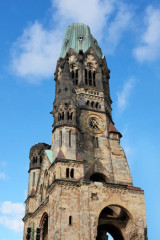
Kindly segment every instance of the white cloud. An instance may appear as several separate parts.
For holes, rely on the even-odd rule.
[[[146,28],[143,32],[140,38],[141,44],[133,50],[134,55],[138,61],[142,62],[145,61],[150,61],[155,60],[160,57],[160,24],[159,26],[160,20],[160,8],[158,9],[157,7],[156,9],[151,6],[148,6],[146,10],[146,14],[145,18]]]
[[[23,224],[22,219],[24,215],[24,205],[21,203],[13,203],[9,201],[4,201],[0,206],[0,225],[2,225],[16,232],[20,232],[23,231]]]
[[[6,174],[2,172],[0,174],[0,179],[6,179]]]
[[[120,2],[119,1],[117,14],[114,19],[109,26],[107,34],[107,39],[106,37],[107,45],[107,52],[109,53],[113,53],[120,41],[123,35],[125,30],[126,30],[131,26],[132,22],[131,22],[133,14],[130,10],[128,6]]]
[[[53,18],[52,23],[53,28],[49,30],[44,27],[41,23],[37,21],[24,30],[22,36],[17,39],[12,48],[12,53],[11,68],[14,74],[32,83],[37,83],[46,78],[53,76],[57,59],[58,59],[65,28],[74,22],[84,23],[89,25],[94,36],[99,40],[105,39],[112,47],[112,52],[116,48],[121,38],[123,33],[129,26],[132,15],[128,6],[121,1],[113,0],[80,0],[82,1],[74,0],[52,0],[52,7],[51,9]],[[111,52],[111,48],[109,47],[109,51]]]
[[[102,34],[102,31],[107,21],[108,16],[112,13],[115,8],[115,0],[80,0],[82,1],[76,0],[67,0],[69,1],[63,0],[52,0],[52,2],[53,6],[57,8],[57,11],[53,18],[57,17],[55,18],[59,19],[60,18],[62,23],[78,22],[83,23],[89,25],[94,35],[98,36]]]
[[[28,81],[32,82],[32,78],[38,78],[36,77],[45,78],[53,75],[55,64],[59,54],[61,45],[60,42],[61,36],[59,32],[55,30],[56,31],[46,31],[40,23],[37,22],[25,30],[23,34],[17,41],[13,46],[12,51],[12,68],[14,72],[18,75],[22,77],[26,77]],[[38,79],[38,81],[40,80],[42,79]]]
[[[129,80],[125,82],[123,87],[122,90],[117,93],[117,107],[120,112],[124,111],[127,106],[130,94],[131,94],[131,90],[133,89],[135,83],[135,79],[134,78],[130,78]]]

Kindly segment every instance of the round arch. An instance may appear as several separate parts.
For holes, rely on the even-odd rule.
[[[41,239],[44,240],[48,240],[48,214],[45,212],[42,216],[40,223],[41,231]]]
[[[118,205],[117,205],[112,204],[107,206],[102,209],[99,215],[98,221],[97,232],[97,236],[96,240],[108,239],[107,238],[107,233],[108,233],[112,236],[114,240],[124,240],[123,232],[127,225],[130,219],[130,215],[127,210],[122,207]]]
[[[94,173],[90,176],[89,180],[95,182],[100,182],[107,183],[108,182],[108,178],[102,173],[97,172],[95,173]]]

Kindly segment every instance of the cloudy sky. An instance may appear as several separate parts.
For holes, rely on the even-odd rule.
[[[108,65],[111,70],[110,89],[113,102],[113,117],[116,127],[124,135],[121,144],[125,150],[132,174],[134,185],[140,187],[145,190],[145,196],[148,228],[149,240],[158,239],[159,233],[160,193],[159,179],[160,161],[159,153],[160,141],[160,130],[159,126],[160,120],[160,4],[158,0],[136,0],[132,1],[118,0],[32,0],[0,0],[0,111],[0,137],[0,221],[0,240],[22,240],[23,225],[21,219],[24,214],[24,202],[26,197],[29,161],[28,157],[30,147],[39,142],[51,143],[52,118],[50,114],[54,98],[54,74],[56,62],[59,56],[65,28],[75,22],[85,23],[90,26],[92,34],[98,41],[107,60]]]

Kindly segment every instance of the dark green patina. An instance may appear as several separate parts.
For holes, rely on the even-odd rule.
[[[64,58],[69,50],[69,49],[73,49],[75,52],[79,53],[80,49],[81,50],[84,52],[85,52],[91,47],[93,48],[98,57],[102,58],[103,57],[101,49],[98,45],[97,40],[94,38],[93,37],[90,31],[90,29],[87,25],[78,23],[75,23],[70,26],[67,27],[65,33],[61,51],[60,57]]]

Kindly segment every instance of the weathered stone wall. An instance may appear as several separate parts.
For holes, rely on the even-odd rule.
[[[125,240],[130,240],[133,235],[137,235],[137,240],[144,240],[144,228],[146,228],[146,222],[144,198],[144,194],[142,190],[136,188],[128,189],[127,187],[116,185],[113,186],[108,184],[96,183],[85,184],[83,183],[77,185],[73,183],[68,183],[64,182],[55,184],[50,192],[49,197],[42,202],[37,210],[33,213],[31,217],[28,217],[25,223],[25,227],[28,226],[32,226],[34,221],[35,228],[40,227],[41,219],[45,211],[49,217],[49,238],[47,239],[54,240],[58,239],[61,240],[90,240],[95,240],[97,235],[98,218],[102,210],[106,207],[112,205],[119,206],[123,208],[129,216],[129,220],[126,226],[121,225],[121,231]],[[69,216],[72,216],[72,223],[73,224],[69,225]]]

